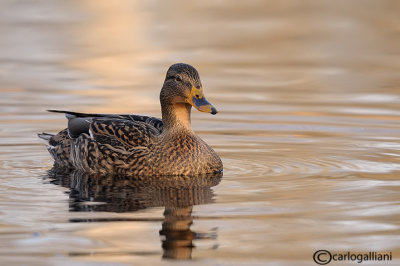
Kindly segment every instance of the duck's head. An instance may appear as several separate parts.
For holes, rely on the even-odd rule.
[[[168,70],[166,76],[160,95],[160,100],[162,105],[165,104],[171,105],[180,104],[189,104],[194,107],[198,110],[203,112],[207,112],[213,114],[213,115],[217,113],[216,108],[209,102],[208,102],[204,96],[202,86],[199,75],[196,69],[190,65],[181,63],[179,63],[171,66]]]

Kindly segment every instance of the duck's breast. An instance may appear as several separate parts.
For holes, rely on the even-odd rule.
[[[219,157],[215,152],[215,151],[196,135],[181,135],[172,137],[169,136],[160,138],[159,145],[154,146],[158,147],[154,149],[152,158],[153,164],[155,169],[162,174],[196,174],[213,173],[222,170],[222,163]]]

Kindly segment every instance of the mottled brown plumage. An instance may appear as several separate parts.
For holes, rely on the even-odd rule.
[[[91,173],[99,173],[131,175],[195,175],[221,172],[223,167],[220,159],[213,149],[194,133],[190,124],[190,114],[192,106],[201,111],[216,114],[216,110],[204,97],[198,72],[191,66],[186,64],[176,64],[169,67],[160,95],[162,120],[153,117],[133,115],[115,115],[87,114],[63,111],[51,111],[65,113],[68,119],[68,128],[63,130],[56,135],[52,135],[44,133],[38,136],[48,141],[48,149],[55,161],[55,166],[61,168],[82,170]]]

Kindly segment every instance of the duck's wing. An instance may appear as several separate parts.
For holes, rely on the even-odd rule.
[[[163,124],[161,120],[153,117],[136,115],[125,115],[103,114],[91,114],[54,110],[48,110],[51,112],[64,113],[68,119],[68,134],[73,139],[77,138],[82,134],[86,133],[93,139],[99,143],[104,144],[108,144],[114,147],[120,147],[126,149],[140,146],[145,147],[151,144],[156,136],[157,136],[163,131]]]
[[[88,132],[91,138],[97,142],[103,144],[109,144],[111,147],[118,148],[128,151],[132,149],[136,149],[139,147],[147,148],[153,144],[160,132],[151,125],[143,122],[133,121],[125,119],[107,118],[92,118],[86,123],[90,123]]]

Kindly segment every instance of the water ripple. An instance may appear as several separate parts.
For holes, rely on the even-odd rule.
[[[272,159],[265,162],[250,160],[225,159],[225,172],[232,176],[286,176],[290,175],[303,176],[326,175],[332,176],[339,175],[347,175],[353,173],[382,173],[380,174],[390,173],[394,171],[400,171],[400,163],[394,163],[378,162],[363,160],[346,160],[331,158],[322,159],[318,158],[293,158],[280,160]]]

